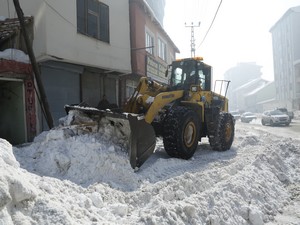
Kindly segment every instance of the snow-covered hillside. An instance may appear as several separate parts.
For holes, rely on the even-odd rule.
[[[79,134],[73,127],[57,128],[39,135],[32,144],[13,148],[6,140],[0,139],[0,225],[17,224],[124,224],[194,224],[227,225],[300,224],[300,140],[295,136],[283,137],[284,127],[277,127],[278,135],[268,132],[268,128],[257,124],[245,124],[237,122],[236,127],[235,140],[231,149],[225,152],[213,152],[204,138],[193,158],[189,161],[171,158],[164,152],[162,141],[158,139],[156,151],[137,172],[131,169],[124,145],[113,143],[109,137],[114,131],[108,126],[99,134]]]

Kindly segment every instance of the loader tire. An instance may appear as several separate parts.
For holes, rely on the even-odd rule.
[[[195,112],[185,107],[179,106],[170,111],[170,112],[165,120],[163,128],[163,140],[165,151],[172,157],[180,158],[184,159],[188,159],[192,157],[198,145],[199,135],[199,118]]]
[[[213,150],[220,151],[225,151],[230,149],[234,138],[234,120],[233,116],[229,113],[225,112],[220,112],[219,116],[217,119],[217,123],[214,130],[213,135],[209,136],[209,143]]]

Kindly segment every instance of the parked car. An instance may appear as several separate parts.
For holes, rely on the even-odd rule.
[[[234,118],[235,120],[239,120],[241,116],[240,112],[238,111],[231,111],[230,113]]]
[[[277,108],[277,110],[279,110],[285,114],[289,116],[290,120],[290,123],[294,117],[294,113],[292,111],[288,111],[287,108]]]
[[[290,124],[290,120],[289,116],[285,114],[279,110],[275,109],[277,110],[265,111],[262,115],[261,121],[262,125],[264,125],[268,124],[272,126],[277,125],[284,125],[288,126]]]
[[[251,112],[246,112],[242,114],[241,117],[241,122],[249,123],[250,122],[253,120],[255,120],[257,118],[255,114]]]

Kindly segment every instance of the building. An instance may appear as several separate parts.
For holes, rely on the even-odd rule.
[[[127,87],[123,89],[121,95],[126,97],[122,101],[123,105],[128,97],[129,98],[133,92],[141,76],[146,76],[156,81],[163,83],[169,82],[165,76],[165,72],[167,69],[167,65],[171,63],[175,58],[176,53],[179,53],[179,50],[165,31],[160,21],[156,16],[161,14],[163,10],[160,6],[164,6],[164,1],[129,0],[130,20],[131,60],[132,74],[123,77],[120,87]],[[149,7],[153,5],[153,8]],[[158,13],[156,9],[159,9]]]
[[[25,3],[20,2],[24,15],[31,15],[27,19],[27,30],[38,65],[52,116],[54,120],[54,126],[58,125],[60,118],[66,115],[64,108],[65,104],[77,104],[83,102],[95,108],[105,94],[110,103],[115,104],[121,107],[132,94],[141,76],[145,76],[162,83],[168,83],[165,74],[168,64],[175,59],[175,54],[179,51],[163,28],[162,24],[164,13],[165,0],[154,1],[146,0],[131,0],[127,1],[109,0],[78,0],[69,2],[49,0],[45,1],[37,0],[29,0]],[[10,121],[14,118],[19,118],[13,122],[17,126],[11,126],[9,122],[1,124],[0,137],[4,137],[14,144],[31,141],[35,135],[49,128],[43,113],[39,98],[39,94],[35,86],[34,75],[30,62],[23,63],[12,60],[1,60],[0,69],[0,76],[1,94],[6,97],[11,90],[18,92],[18,99],[9,102],[5,100],[5,106],[9,104],[16,109],[16,114],[5,120]],[[13,0],[9,0],[1,3],[0,14],[0,26],[3,25],[8,33],[1,31],[0,44],[0,51],[5,51],[9,49],[17,49],[22,52],[27,53],[22,36],[22,31],[17,18],[11,18],[11,14],[16,16]],[[18,130],[20,139],[15,142],[3,134],[1,130],[6,130]],[[12,111],[7,107],[1,110],[0,117],[5,118]],[[10,21],[15,21],[15,25],[10,24]],[[25,70],[15,70],[21,68]]]
[[[231,92],[232,96],[233,97],[229,100],[232,101],[232,105],[231,105],[234,110],[240,110],[245,111],[258,112],[254,102],[247,100],[247,96],[250,95],[258,90],[263,88],[269,82],[261,78],[256,78],[246,83],[235,89]]]
[[[271,110],[277,107],[279,107],[278,106],[275,95],[275,83],[273,80],[272,82],[268,82],[263,85],[258,86],[246,95],[245,96],[245,101],[246,111],[256,112],[257,113],[261,113],[267,110]]]
[[[163,25],[164,13],[165,6],[166,4],[166,0],[146,0],[147,5],[148,3],[148,8],[152,8],[151,9],[155,15],[155,17],[160,24]]]
[[[0,109],[0,137],[5,139],[14,144],[19,144],[33,140],[37,132],[36,99],[34,85],[32,68],[27,55],[23,52],[27,50],[22,37],[22,31],[18,19],[10,19],[2,18],[0,21]],[[25,17],[24,21],[26,28],[30,31],[32,31],[33,25],[33,17]],[[15,49],[10,48],[12,42],[14,45]]]
[[[131,62],[129,16],[129,5],[128,1],[111,0],[103,0],[99,1],[93,0],[59,1],[49,0],[45,1],[39,0],[27,0],[26,3],[20,1],[24,15],[29,15],[33,17],[33,28],[30,35],[33,41],[33,48],[36,59],[39,65],[44,86],[55,125],[58,125],[59,118],[65,116],[64,105],[85,102],[90,105],[95,107],[105,94],[110,102],[118,105],[120,104],[119,93],[119,78],[127,74],[131,74]],[[0,15],[7,18],[15,14],[14,1],[10,0],[1,3]],[[38,132],[49,129],[43,118],[40,107],[37,110],[39,117],[37,123],[37,128]],[[4,46],[7,48],[14,48],[17,44],[9,40],[10,46]]]
[[[227,95],[229,99],[229,108],[231,111],[236,110],[245,110],[245,104],[244,97],[250,92],[256,89],[255,85],[260,85],[267,82],[260,78],[262,74],[261,71],[261,66],[253,62],[242,62],[244,63],[239,63],[235,66],[226,71],[224,75],[225,80],[229,80],[231,81],[229,86]]]
[[[281,107],[285,107],[290,110],[295,109],[300,109],[300,41],[299,43],[300,37],[300,6],[289,9],[274,25],[270,30],[272,37],[273,51],[274,73],[274,77],[276,92],[276,99]]]

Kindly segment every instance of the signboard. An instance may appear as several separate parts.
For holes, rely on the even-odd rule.
[[[165,71],[167,70],[167,66],[163,64],[160,63],[151,57],[150,56],[146,56],[146,71],[147,77],[153,78],[152,79],[163,83],[167,83],[168,81],[168,80],[165,76]]]

